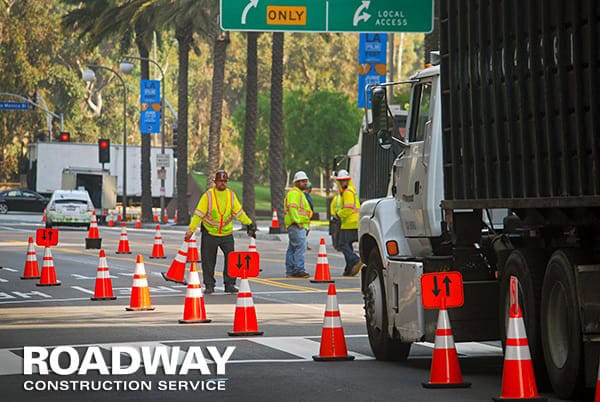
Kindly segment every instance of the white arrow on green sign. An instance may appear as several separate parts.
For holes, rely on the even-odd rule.
[[[220,0],[221,12],[221,26],[223,30],[244,31],[281,31],[304,32],[431,32],[433,25],[433,0]]]

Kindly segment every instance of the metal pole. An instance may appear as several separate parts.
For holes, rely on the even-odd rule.
[[[124,58],[127,59],[135,59],[140,60],[147,61],[151,63],[157,67],[161,74],[161,144],[161,155],[165,154],[166,132],[165,125],[166,127],[165,102],[165,86],[164,79],[165,77],[164,72],[160,65],[154,60],[149,58],[137,56],[129,56],[129,55]],[[165,179],[161,177],[160,182],[160,207],[161,211],[159,220],[163,221],[162,220],[165,214]]]

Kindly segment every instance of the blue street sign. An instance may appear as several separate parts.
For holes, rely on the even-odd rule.
[[[386,63],[387,45],[387,34],[383,33],[360,33],[359,47],[358,102],[358,107],[363,108],[367,104],[369,108],[371,105],[370,98],[365,100],[365,87],[369,84],[374,84],[386,82],[386,77],[387,67]]]
[[[160,81],[156,80],[141,80],[141,91],[140,89],[141,97],[141,103],[160,103],[161,101]]]
[[[386,64],[387,33],[361,33],[359,43],[359,63],[377,63]]]
[[[140,128],[141,134],[149,134],[160,133],[161,112],[153,110],[151,109],[143,110],[140,113]]]
[[[29,103],[27,102],[22,102],[4,101],[0,101],[0,110],[28,110],[29,108]]]

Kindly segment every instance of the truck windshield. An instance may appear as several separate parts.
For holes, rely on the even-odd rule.
[[[413,96],[412,105],[414,105],[411,112],[411,121],[409,137],[409,142],[416,142],[423,141],[425,136],[426,123],[429,121],[429,116],[432,86],[431,82],[424,82],[415,85],[413,89]]]

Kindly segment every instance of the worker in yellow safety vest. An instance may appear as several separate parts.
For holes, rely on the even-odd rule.
[[[223,272],[225,293],[237,293],[238,289],[234,286],[236,279],[229,276],[227,269],[227,261],[229,253],[234,250],[235,246],[233,235],[233,218],[248,226],[248,230],[256,230],[256,226],[244,211],[235,193],[227,188],[228,174],[223,170],[217,170],[214,180],[215,185],[201,196],[185,236],[188,241],[201,222],[201,251],[203,278],[205,289],[204,294],[213,294],[216,282],[214,276],[218,247],[222,250],[224,257],[224,267]]]
[[[359,217],[360,201],[354,185],[348,172],[344,169],[340,169],[337,173],[336,178],[340,197],[332,201],[331,211],[341,219],[339,246],[344,256],[346,265],[343,274],[345,276],[354,276],[359,272],[363,265],[358,255],[353,251],[353,243],[358,241],[358,221]]]
[[[284,201],[285,216],[284,221],[288,234],[289,241],[286,256],[286,276],[305,278],[310,276],[305,270],[305,255],[307,243],[307,231],[313,212],[304,194],[308,181],[308,177],[304,171],[297,171],[294,177],[294,187],[288,191]]]

